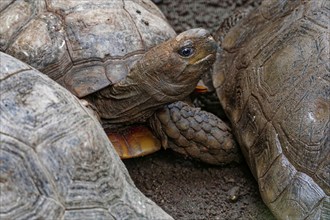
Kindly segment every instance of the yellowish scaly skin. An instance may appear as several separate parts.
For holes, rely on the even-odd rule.
[[[156,137],[154,135],[148,127],[144,126],[135,126],[133,127],[128,127],[127,129],[123,130],[119,133],[120,132],[112,132],[106,130],[108,137],[112,143],[120,158],[125,159],[142,156],[153,153],[161,149],[161,145],[159,139]]]

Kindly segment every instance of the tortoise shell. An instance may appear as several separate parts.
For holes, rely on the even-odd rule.
[[[87,1],[65,0],[17,1],[3,1],[0,5],[1,14],[0,19],[0,50],[12,55],[17,58],[26,62],[49,76],[61,84],[78,97],[83,97],[114,83],[126,77],[129,67],[147,50],[157,44],[175,36],[175,32],[166,21],[159,9],[151,1],[115,0],[103,0]]]
[[[0,52],[0,90],[1,94],[0,99],[0,142],[0,192],[1,196],[0,219],[155,219],[159,218],[172,219],[169,215],[141,193],[134,185],[124,165],[121,161],[97,120],[84,108],[76,97],[43,74],[24,63],[6,54]]]
[[[216,65],[213,78],[215,87],[221,103],[232,124],[236,136],[249,165],[258,182],[260,191],[264,201],[279,219],[330,219],[330,161],[329,118],[330,114],[329,59],[329,11],[330,5],[328,0],[308,1],[293,1],[265,0],[262,5],[230,30],[222,42],[222,52]]]

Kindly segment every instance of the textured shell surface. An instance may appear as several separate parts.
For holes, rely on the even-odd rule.
[[[1,112],[0,119],[0,192],[1,196],[0,219],[154,219],[159,217],[167,219],[172,219],[155,204],[144,196],[134,185],[124,165],[121,161],[96,118],[92,116],[76,97],[52,80],[28,65],[6,54],[0,52],[1,67],[0,76],[0,108]]]
[[[261,194],[265,202],[279,219],[330,219],[330,138],[329,120],[330,115],[329,54],[330,49],[329,42],[330,30],[329,32],[330,8],[329,1],[289,1],[265,0],[261,6],[229,31],[222,43],[223,49],[220,60],[215,67],[214,82],[220,101],[229,117],[243,152],[254,175],[258,181]]]
[[[27,1],[15,0],[13,1],[1,1],[0,30],[0,50],[22,60],[46,74],[66,87],[74,94],[80,97],[87,95],[119,81],[127,75],[129,67],[149,48],[174,36],[175,32],[169,25],[160,11],[152,2],[139,0],[99,0],[95,1],[59,0],[37,0]]]

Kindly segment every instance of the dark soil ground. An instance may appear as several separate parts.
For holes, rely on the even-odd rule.
[[[249,170],[246,164],[222,166],[222,167],[203,164],[192,160],[186,159],[168,150],[169,151],[161,151],[153,155],[141,158],[126,160],[125,163],[137,187],[148,197],[154,201],[168,213],[176,219],[217,219],[221,220],[242,219],[253,219],[268,220],[275,219],[263,203],[259,194],[257,184]]]
[[[241,164],[234,164],[226,166],[212,166],[182,157],[169,150],[165,151],[163,150],[155,154],[141,158],[132,159],[124,161],[136,185],[146,196],[150,198],[176,219],[242,219],[259,219],[272,220],[274,218],[262,201],[259,193],[257,184],[245,163]],[[195,27],[204,27],[214,32],[224,17],[228,16],[233,9],[242,5],[247,4],[247,0],[182,0],[178,1],[168,0],[164,0],[158,6],[160,7],[178,33],[187,29]]]

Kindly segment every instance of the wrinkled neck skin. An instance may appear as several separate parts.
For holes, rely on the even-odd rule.
[[[194,89],[196,84],[191,83],[191,89],[187,89],[187,83],[180,85],[174,85],[163,80],[159,79],[158,75],[163,73],[152,74],[150,68],[147,72],[147,68],[138,61],[135,66],[131,70],[127,77],[118,83],[101,90],[95,94],[91,95],[88,99],[95,107],[102,121],[102,125],[106,128],[111,128],[134,123],[144,122],[158,109],[166,104],[181,100],[188,96],[190,92]],[[167,91],[166,94],[162,91]]]

